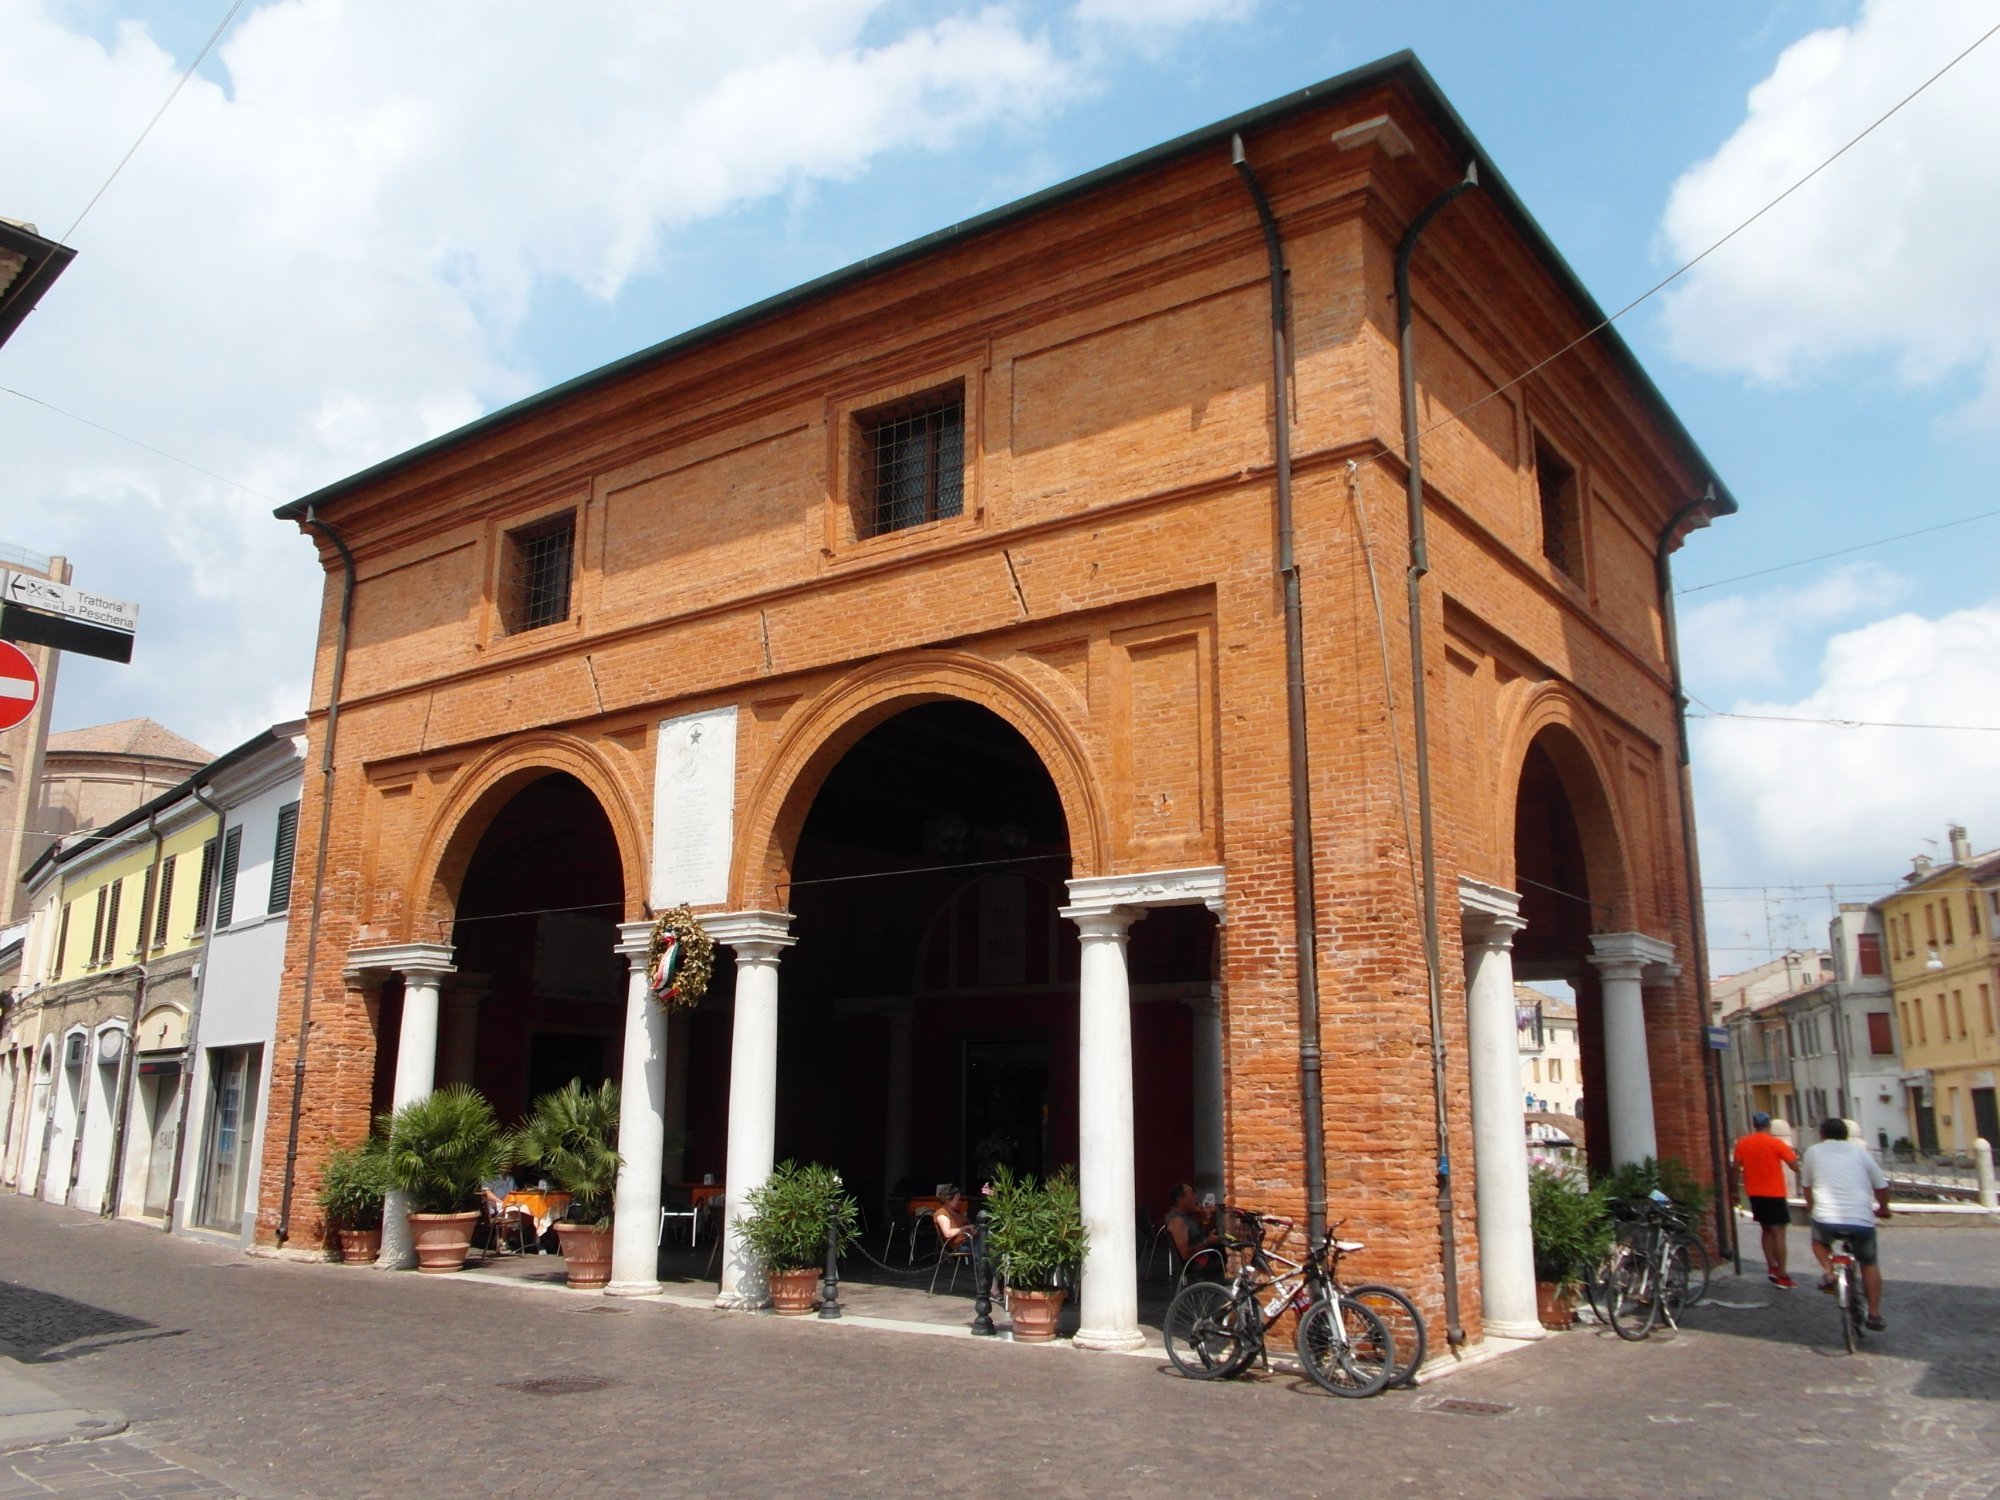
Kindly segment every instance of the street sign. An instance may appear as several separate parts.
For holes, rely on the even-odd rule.
[[[124,663],[130,662],[138,615],[137,605],[95,594],[31,574],[0,570],[0,640],[28,642]]]
[[[0,641],[0,730],[11,729],[26,720],[33,712],[39,700],[41,688],[40,675],[33,662],[16,647],[5,641]]]
[[[1715,1025],[1706,1028],[1708,1046],[1714,1050],[1727,1050],[1730,1044],[1727,1026]]]

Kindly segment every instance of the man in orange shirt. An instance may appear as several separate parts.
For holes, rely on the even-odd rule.
[[[1769,1282],[1782,1289],[1793,1289],[1797,1283],[1786,1274],[1786,1233],[1790,1220],[1785,1173],[1787,1166],[1796,1170],[1799,1158],[1788,1142],[1770,1132],[1771,1116],[1761,1111],[1751,1115],[1752,1131],[1737,1140],[1733,1153],[1753,1218],[1760,1225],[1762,1246]]]

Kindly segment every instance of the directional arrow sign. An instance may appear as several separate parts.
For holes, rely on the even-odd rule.
[[[119,662],[130,662],[138,613],[136,605],[94,594],[30,574],[0,570],[0,640],[29,642]]]
[[[28,718],[39,701],[41,686],[39,673],[32,661],[12,644],[0,640],[0,730],[12,729]]]

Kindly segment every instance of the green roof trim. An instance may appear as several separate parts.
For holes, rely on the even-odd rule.
[[[571,396],[611,384],[625,376],[738,331],[761,320],[1027,216],[1205,148],[1226,147],[1231,136],[1271,124],[1334,98],[1393,83],[1405,83],[1451,147],[1478,164],[1480,187],[1551,271],[1590,324],[1608,324],[1607,316],[1505,180],[1413,51],[1404,50],[1201,128],[801,284],[519,400],[277,508],[274,516],[291,521],[468,441],[544,412]],[[1707,459],[1614,326],[1604,326],[1597,336],[1715,486],[1715,514],[1733,514],[1739,508]]]

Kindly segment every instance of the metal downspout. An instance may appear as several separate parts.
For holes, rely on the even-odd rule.
[[[1286,273],[1277,223],[1266,196],[1246,156],[1241,135],[1232,136],[1232,162],[1250,194],[1261,223],[1270,267],[1273,400],[1278,572],[1282,587],[1285,634],[1289,777],[1298,986],[1302,1132],[1304,1137],[1308,1244],[1318,1244],[1326,1222],[1322,1062],[1317,963],[1315,885],[1309,775],[1300,579],[1295,556],[1289,423],[1289,362],[1287,354]]]
[[[344,578],[329,696],[326,730],[322,745],[319,831],[302,984],[300,1017],[294,1066],[285,1162],[276,1241],[281,1248],[289,1237],[289,1219],[294,1196],[307,1054],[331,819],[335,746],[356,579],[353,555],[339,533],[329,524],[319,520],[310,506],[300,524],[321,532],[341,556]]]
[[[171,1233],[174,1228],[187,1141],[186,1130],[190,1108],[193,1076],[198,1055],[199,1025],[209,968],[210,952],[214,935],[214,924],[203,913],[203,941],[185,1045],[186,1062],[180,1080],[175,1140],[176,1144],[169,1187],[169,1199],[162,1232]],[[218,853],[227,833],[226,814],[197,788],[190,787],[190,796],[217,817]]]
[[[1684,688],[1671,583],[1670,557],[1671,543],[1685,522],[1718,505],[1712,482],[1702,496],[1683,505],[1668,521],[1655,546],[1655,568],[1675,721],[1677,762],[1677,797],[1681,820],[1684,875],[1690,903],[1690,925],[1700,1017],[1705,1092],[1710,1117],[1711,1167],[1716,1188],[1715,1219],[1718,1246],[1728,1249],[1736,1274],[1741,1274],[1741,1250],[1731,1209],[1733,1200],[1724,1150],[1725,1125],[1720,1056],[1707,1042],[1706,1029],[1713,1015],[1704,911],[1700,893],[1691,775],[1691,754],[1686,714],[1688,700]],[[1705,515],[1697,524],[1707,525]]]
[[[138,935],[140,959],[132,1008],[127,1020],[118,1078],[113,1100],[111,1159],[104,1196],[99,1209],[100,1217],[115,1218],[127,1146],[127,1119],[137,1040],[137,1022],[142,1011],[150,977],[148,929],[157,915],[142,902]],[[158,898],[163,839],[157,827],[158,813],[148,814],[148,831],[154,846],[149,874],[154,900]]]
[[[1429,569],[1425,537],[1420,445],[1416,399],[1415,355],[1409,267],[1419,238],[1438,214],[1460,195],[1478,186],[1476,163],[1469,163],[1463,179],[1429,203],[1408,226],[1398,247],[1395,269],[1402,416],[1405,435],[1410,551],[1407,585],[1417,792],[1419,807],[1423,937],[1432,1046],[1433,1099],[1437,1148],[1437,1201],[1448,1343],[1455,1352],[1466,1342],[1459,1306],[1441,983],[1441,961],[1436,886],[1436,857],[1428,737],[1421,580]]]

